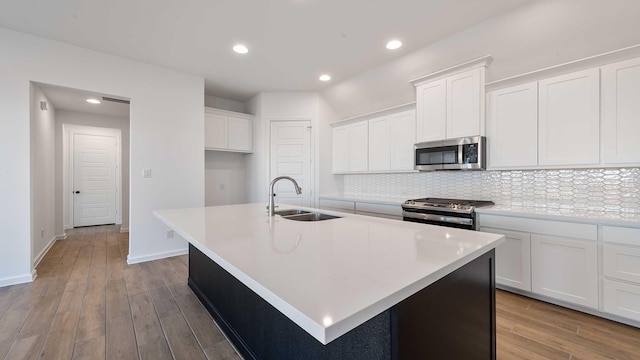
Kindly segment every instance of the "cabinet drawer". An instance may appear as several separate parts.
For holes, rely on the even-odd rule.
[[[389,215],[393,217],[402,217],[402,209],[400,205],[394,205],[378,204],[359,202],[355,203],[357,213],[372,213],[384,215]]]
[[[636,248],[604,244],[602,248],[603,250],[603,275],[607,277],[634,282],[640,284],[640,248]]]
[[[612,281],[605,279],[603,282],[603,293],[604,311],[613,314],[638,321],[640,321],[640,286],[631,285]]]
[[[640,246],[640,228],[613,227],[615,226],[602,226],[602,241],[630,245]]]
[[[480,214],[479,219],[480,225],[484,227],[489,227],[534,233],[574,238],[597,241],[597,225],[574,223],[536,219],[515,217]]]
[[[355,203],[352,201],[333,200],[327,199],[320,199],[320,209],[336,210],[349,212],[353,213],[355,210]]]

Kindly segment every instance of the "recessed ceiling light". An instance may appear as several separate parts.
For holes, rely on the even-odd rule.
[[[102,102],[94,98],[88,98],[90,99],[86,99],[86,102],[93,104],[99,104]]]
[[[248,48],[244,45],[240,44],[236,44],[238,45],[233,46],[233,50],[237,53],[241,54],[245,54],[248,53]]]
[[[319,77],[320,82],[321,81],[327,81],[331,80],[331,76],[327,74],[324,74]]]
[[[402,46],[402,42],[398,40],[391,40],[386,44],[386,48],[392,50],[394,50],[399,48]]]

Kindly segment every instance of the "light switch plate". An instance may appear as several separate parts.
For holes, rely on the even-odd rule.
[[[166,230],[165,233],[165,238],[168,239],[173,238],[174,236],[174,231],[172,230]]]
[[[143,169],[143,178],[151,178],[151,169]]]

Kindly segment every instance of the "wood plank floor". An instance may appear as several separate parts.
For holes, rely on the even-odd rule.
[[[38,267],[38,278],[32,283],[0,288],[0,359],[203,359],[236,360],[240,358],[186,284],[188,257],[182,256],[127,266],[128,235],[118,233],[114,225],[68,230],[68,239],[56,242]],[[497,339],[498,359],[640,359],[640,329],[631,327],[498,290],[497,295]]]

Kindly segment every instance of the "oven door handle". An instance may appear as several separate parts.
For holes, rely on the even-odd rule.
[[[450,216],[431,214],[420,213],[403,211],[403,217],[423,220],[436,221],[448,223],[458,224],[465,225],[473,225],[473,219]]]

